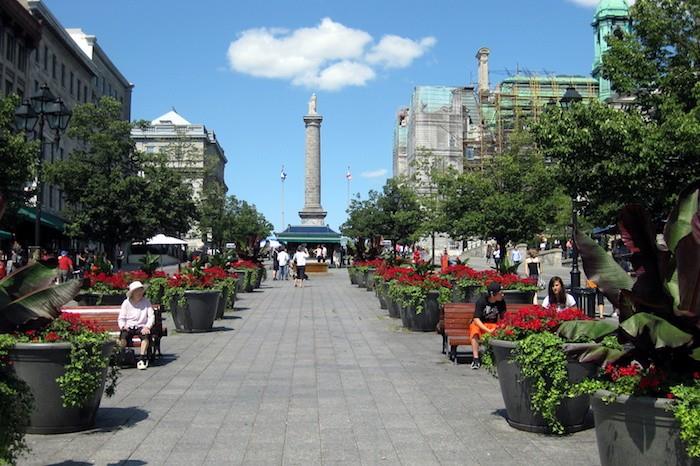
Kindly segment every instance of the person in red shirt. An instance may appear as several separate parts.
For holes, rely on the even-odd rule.
[[[6,266],[5,265],[5,261],[0,259],[0,279],[3,279],[7,274]]]
[[[62,251],[58,261],[59,282],[62,283],[67,281],[70,277],[73,271],[73,262],[69,256],[66,250]]]

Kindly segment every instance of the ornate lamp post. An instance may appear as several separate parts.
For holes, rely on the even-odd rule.
[[[60,133],[67,129],[72,113],[60,98],[56,98],[51,92],[46,83],[41,86],[39,93],[26,100],[15,111],[15,122],[17,129],[21,130],[28,134],[34,132],[34,128],[39,124],[38,131],[33,134],[40,141],[37,162],[37,169],[36,178],[37,186],[33,253],[38,256],[40,248],[40,228],[43,191],[44,128],[44,124],[48,124],[49,128],[56,132],[51,144],[57,144],[60,139]]]
[[[572,291],[580,287],[580,278],[581,274],[578,267],[578,249],[575,241],[573,241],[572,267],[570,272],[571,282],[571,287]],[[582,101],[582,97],[573,86],[569,86],[560,100],[560,104],[563,110],[568,110],[576,103]],[[577,220],[578,212],[578,208],[584,204],[585,200],[578,194],[576,198],[572,198],[572,235],[575,234],[578,224]]]

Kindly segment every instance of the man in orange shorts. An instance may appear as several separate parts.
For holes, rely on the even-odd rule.
[[[473,358],[471,367],[475,370],[480,368],[481,364],[479,356],[479,346],[481,336],[485,334],[490,333],[497,327],[498,321],[502,318],[506,311],[506,305],[500,284],[493,282],[487,286],[487,293],[481,296],[475,304],[475,311],[473,320],[469,328],[471,339]]]

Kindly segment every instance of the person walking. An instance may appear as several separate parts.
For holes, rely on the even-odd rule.
[[[122,267],[123,261],[125,257],[125,254],[121,246],[117,247],[116,259],[117,269],[121,271]]]
[[[489,265],[492,259],[493,253],[493,248],[491,243],[489,242],[488,241],[486,248],[486,264]]]
[[[541,287],[541,283],[540,278],[542,271],[541,262],[538,256],[538,249],[532,248],[528,250],[528,256],[525,261],[528,273],[528,277],[536,283],[538,287]],[[537,295],[535,292],[534,304],[537,304]]]
[[[279,266],[278,274],[277,276],[278,280],[288,280],[289,255],[286,251],[284,247],[281,247],[277,255],[277,259]]]
[[[273,281],[278,279],[279,263],[278,257],[279,253],[276,247],[275,249],[273,249],[271,254],[272,260],[272,266],[273,274],[272,272],[273,277]]]
[[[58,261],[58,274],[59,283],[63,283],[67,281],[72,276],[73,270],[73,263],[72,259],[68,256],[68,252],[63,249],[60,254]]]
[[[294,283],[294,286],[303,288],[303,282],[305,278],[305,268],[308,255],[303,246],[299,246],[294,256],[294,260],[296,264],[296,275]]]
[[[522,254],[516,245],[512,250],[511,255],[511,261],[513,264],[515,268],[516,274],[520,264],[522,263]]]
[[[500,245],[496,245],[496,246],[493,251],[493,257],[495,265],[496,270],[500,269],[501,258],[501,254]]]

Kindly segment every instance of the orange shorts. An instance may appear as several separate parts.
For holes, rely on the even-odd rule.
[[[469,327],[470,337],[475,338],[473,337],[480,338],[483,334],[487,333],[484,331],[478,326],[474,323],[471,323]],[[483,323],[482,321],[482,324],[491,330],[495,329],[498,325],[497,323]]]

